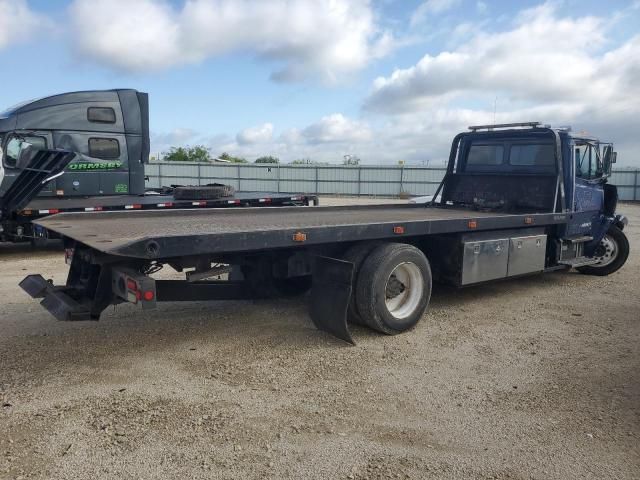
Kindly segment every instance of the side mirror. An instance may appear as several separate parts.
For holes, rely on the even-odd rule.
[[[613,148],[610,144],[604,147],[603,164],[603,169],[605,174],[610,175],[611,171],[612,164],[615,163],[615,158],[616,154],[613,150]]]

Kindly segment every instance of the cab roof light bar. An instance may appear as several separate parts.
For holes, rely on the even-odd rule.
[[[541,122],[521,122],[519,123],[515,123],[495,124],[485,125],[471,126],[467,127],[472,131],[483,130],[490,130],[507,128],[522,127],[537,128],[542,126]]]

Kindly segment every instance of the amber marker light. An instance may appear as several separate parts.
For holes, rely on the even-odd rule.
[[[297,232],[292,236],[293,241],[298,242],[304,242],[307,240],[307,236],[305,233],[301,232]]]
[[[474,229],[477,228],[477,221],[475,220],[469,220],[468,223],[468,228]]]

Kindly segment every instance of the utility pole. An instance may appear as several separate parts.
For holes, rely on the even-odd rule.
[[[495,96],[494,101],[494,105],[493,120],[493,124],[496,124],[496,120],[497,102],[497,96]]]

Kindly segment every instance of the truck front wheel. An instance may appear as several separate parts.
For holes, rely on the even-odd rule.
[[[576,268],[580,273],[599,276],[605,276],[615,272],[621,268],[627,260],[629,253],[629,243],[627,238],[623,231],[613,224],[596,249],[594,257],[599,260],[596,264]]]
[[[367,257],[363,263],[357,279],[355,295],[358,313],[366,325],[373,329],[389,335],[398,334],[415,326],[421,318],[427,307],[431,296],[432,278],[428,260],[422,252],[411,245],[394,243],[387,243],[376,247]]]

